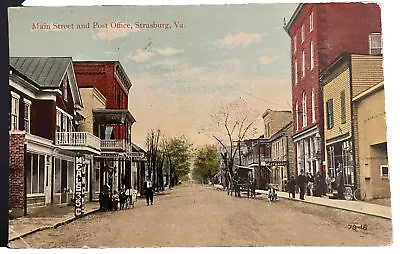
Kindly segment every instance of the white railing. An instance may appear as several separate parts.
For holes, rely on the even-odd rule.
[[[87,132],[56,132],[56,135],[55,144],[61,146],[80,146],[89,147],[98,150],[100,150],[100,139],[92,134]]]
[[[125,140],[101,140],[101,150],[125,150]]]

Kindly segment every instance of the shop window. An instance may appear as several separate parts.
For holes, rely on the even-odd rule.
[[[26,178],[26,192],[27,194],[31,194],[32,192],[31,186],[32,184],[31,176],[32,166],[32,155],[31,153],[27,153],[26,155],[27,157],[26,159],[28,163],[27,162],[26,171],[27,169]]]
[[[27,158],[29,162],[29,164],[27,172],[27,183],[26,187],[27,191],[27,194],[31,194],[44,193],[45,167],[45,156],[43,155],[34,154],[28,153],[28,157]]]
[[[54,192],[57,193],[61,193],[61,160],[59,159],[55,159],[55,168],[54,185]]]
[[[380,169],[381,178],[389,178],[389,169],[388,165],[382,165],[381,164]]]
[[[75,177],[74,179],[75,173],[74,175],[75,171],[74,164],[72,161],[67,161],[67,170],[68,174],[67,179],[67,189],[73,191],[74,191],[75,183]]]

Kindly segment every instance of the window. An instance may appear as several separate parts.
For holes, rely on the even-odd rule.
[[[312,109],[312,123],[315,123],[316,121],[315,106],[315,98],[314,89],[312,89],[311,99]]]
[[[333,99],[329,99],[326,103],[326,107],[327,129],[332,129],[334,125],[333,110]]]
[[[309,18],[310,28],[310,32],[314,31],[313,30],[313,14],[311,11]]]
[[[303,128],[307,126],[307,109],[306,98],[306,94],[307,93],[303,92],[302,99],[302,126]]]
[[[302,51],[302,78],[306,77],[305,76],[305,53],[303,49]]]
[[[371,55],[381,55],[382,53],[382,38],[380,33],[373,33],[369,35],[369,50]]]
[[[67,94],[68,88],[68,78],[66,77],[63,82],[63,84],[62,89],[63,89],[62,93],[64,101],[68,101],[68,92]]]
[[[24,100],[24,128],[27,133],[30,133],[30,126],[31,108],[31,102],[29,100],[25,99]]]
[[[296,34],[293,38],[293,52],[296,53],[297,45],[297,36]]]
[[[301,28],[301,41],[303,44],[305,35],[304,32],[304,23]]]
[[[18,121],[19,123],[19,100],[20,96],[17,94],[13,92],[11,92],[11,105],[10,126],[10,130],[18,130],[19,128]]]
[[[267,123],[267,134],[266,132],[267,137],[270,137],[270,123]]]
[[[389,178],[389,170],[388,165],[382,165],[381,164],[380,169],[381,178]]]
[[[62,117],[61,112],[57,110],[56,113],[56,132],[60,132],[61,130],[61,125],[62,119],[61,121]]]
[[[314,67],[314,47],[313,42],[311,39],[310,46],[310,69],[312,70]]]
[[[295,105],[296,109],[295,107],[296,115],[296,132],[299,128],[299,118],[298,120],[299,116],[299,110],[298,103],[296,100],[296,107]]]
[[[29,164],[28,168],[27,169],[27,183],[26,188],[27,194],[31,194],[44,193],[45,177],[45,156],[31,153],[27,153],[27,160]]]
[[[299,83],[298,82],[298,73],[297,68],[298,70],[297,65],[297,61],[295,58],[294,62],[295,66],[295,84]]]
[[[346,115],[345,98],[345,91],[343,90],[340,95],[341,103],[341,122],[342,124],[346,123]]]

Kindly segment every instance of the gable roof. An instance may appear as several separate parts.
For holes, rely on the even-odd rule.
[[[10,66],[19,73],[33,82],[36,87],[40,89],[57,89],[61,87],[63,79],[67,75],[69,79],[70,88],[72,93],[73,100],[75,105],[83,106],[82,101],[77,84],[75,76],[73,69],[72,58],[70,57],[10,57]]]
[[[10,57],[10,65],[16,70],[30,79],[34,81],[41,88],[59,88],[62,80],[69,64],[72,60],[72,58],[66,57]]]

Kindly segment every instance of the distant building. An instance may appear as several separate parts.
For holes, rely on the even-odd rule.
[[[263,115],[265,130],[265,136],[268,141],[270,148],[270,160],[266,161],[266,165],[271,172],[270,182],[279,185],[280,189],[283,190],[290,175],[294,175],[294,145],[292,137],[293,133],[292,111],[278,111],[268,109]]]
[[[284,27],[291,39],[292,87],[293,137],[295,145],[296,161],[296,175],[302,170],[309,172],[315,172],[320,171],[324,174],[324,153],[317,149],[324,146],[322,142],[324,136],[322,94],[319,81],[319,74],[344,52],[348,52],[356,54],[381,54],[381,41],[380,37],[381,29],[381,14],[379,6],[373,3],[369,4],[361,3],[308,3],[306,4],[299,4],[288,23]],[[312,164],[306,163],[312,158]]]

